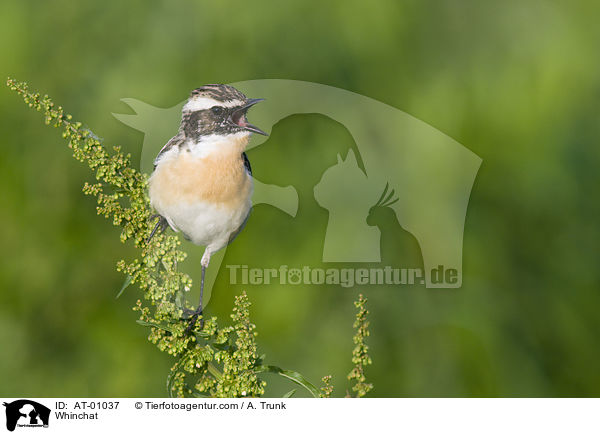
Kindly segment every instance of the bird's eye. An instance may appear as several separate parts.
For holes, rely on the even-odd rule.
[[[213,106],[211,109],[212,112],[217,115],[222,113],[223,112],[223,108],[219,106]]]

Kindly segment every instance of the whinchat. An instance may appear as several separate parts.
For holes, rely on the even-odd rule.
[[[262,99],[248,99],[243,93],[231,86],[222,84],[209,84],[193,90],[182,110],[182,118],[178,133],[162,148],[154,162],[154,170],[149,181],[149,194],[151,203],[158,213],[158,221],[149,238],[159,229],[164,230],[167,225],[193,243],[199,245],[206,246],[201,261],[202,269],[199,306],[192,313],[189,329],[193,326],[202,312],[202,299],[205,272],[210,260],[211,254],[228,245],[240,232],[248,219],[252,206],[251,197],[253,190],[252,170],[245,151],[251,133],[268,134],[247,121],[247,110]]]

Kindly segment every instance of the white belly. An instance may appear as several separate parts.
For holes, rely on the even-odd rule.
[[[232,237],[243,225],[251,209],[251,202],[249,197],[243,206],[235,208],[220,206],[206,202],[184,203],[162,207],[154,205],[157,211],[167,219],[174,230],[180,231],[191,241],[195,244],[209,247],[212,253],[226,246]]]

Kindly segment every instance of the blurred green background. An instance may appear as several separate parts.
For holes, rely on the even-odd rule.
[[[46,2],[3,0],[0,18],[0,77],[10,75],[49,95],[109,144],[120,144],[138,160],[144,135],[117,121],[111,114],[132,112],[119,99],[130,96],[160,107],[171,107],[186,98],[190,90],[206,83],[275,78],[305,80],[343,88],[384,102],[423,120],[469,148],[483,159],[473,190],[465,224],[463,286],[459,290],[377,286],[354,288],[283,286],[252,286],[248,290],[260,349],[271,363],[301,372],[315,383],[324,375],[333,374],[336,397],[344,395],[352,345],[353,301],[360,291],[369,297],[372,364],[366,374],[375,387],[370,396],[390,397],[555,396],[600,396],[600,315],[599,248],[600,122],[600,29],[597,25],[598,2],[504,1],[386,1],[278,2],[56,1]],[[94,178],[91,172],[74,160],[59,134],[43,125],[42,119],[4,86],[0,88],[1,161],[0,228],[2,247],[0,279],[0,396],[166,396],[165,381],[172,359],[149,343],[131,308],[141,291],[129,287],[120,299],[114,300],[124,278],[114,269],[118,258],[135,258],[136,250],[119,242],[118,229],[95,213],[95,202],[81,193],[81,184]],[[268,205],[257,206],[245,230],[226,252],[225,263],[266,267],[278,265],[318,265],[328,216],[314,199],[313,189],[323,171],[354,144],[344,127],[321,115],[295,115],[276,124],[268,141],[248,153],[256,176],[263,182],[296,186],[301,206],[295,219]],[[241,285],[228,285],[228,270],[221,269],[207,312],[225,321]],[[382,243],[384,264],[395,264],[401,248],[389,241]],[[269,396],[280,396],[292,386],[269,377]],[[394,221],[381,216],[380,228],[393,239]]]

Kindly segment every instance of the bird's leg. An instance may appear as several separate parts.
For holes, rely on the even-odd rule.
[[[155,226],[150,235],[147,239],[147,243],[149,243],[155,234],[159,227],[162,234],[168,225],[168,223],[165,217],[164,217],[159,214],[155,214],[151,216],[150,215],[150,220],[157,219],[158,217],[158,220]]]
[[[205,250],[205,251],[201,260],[202,271],[201,272],[200,295],[197,309],[194,311],[189,324],[186,330],[189,332],[194,326],[199,316],[202,316],[203,310],[203,295],[205,276],[206,269],[208,266],[210,259],[211,253],[208,247]],[[200,326],[202,329],[204,322],[203,316],[200,320]]]

